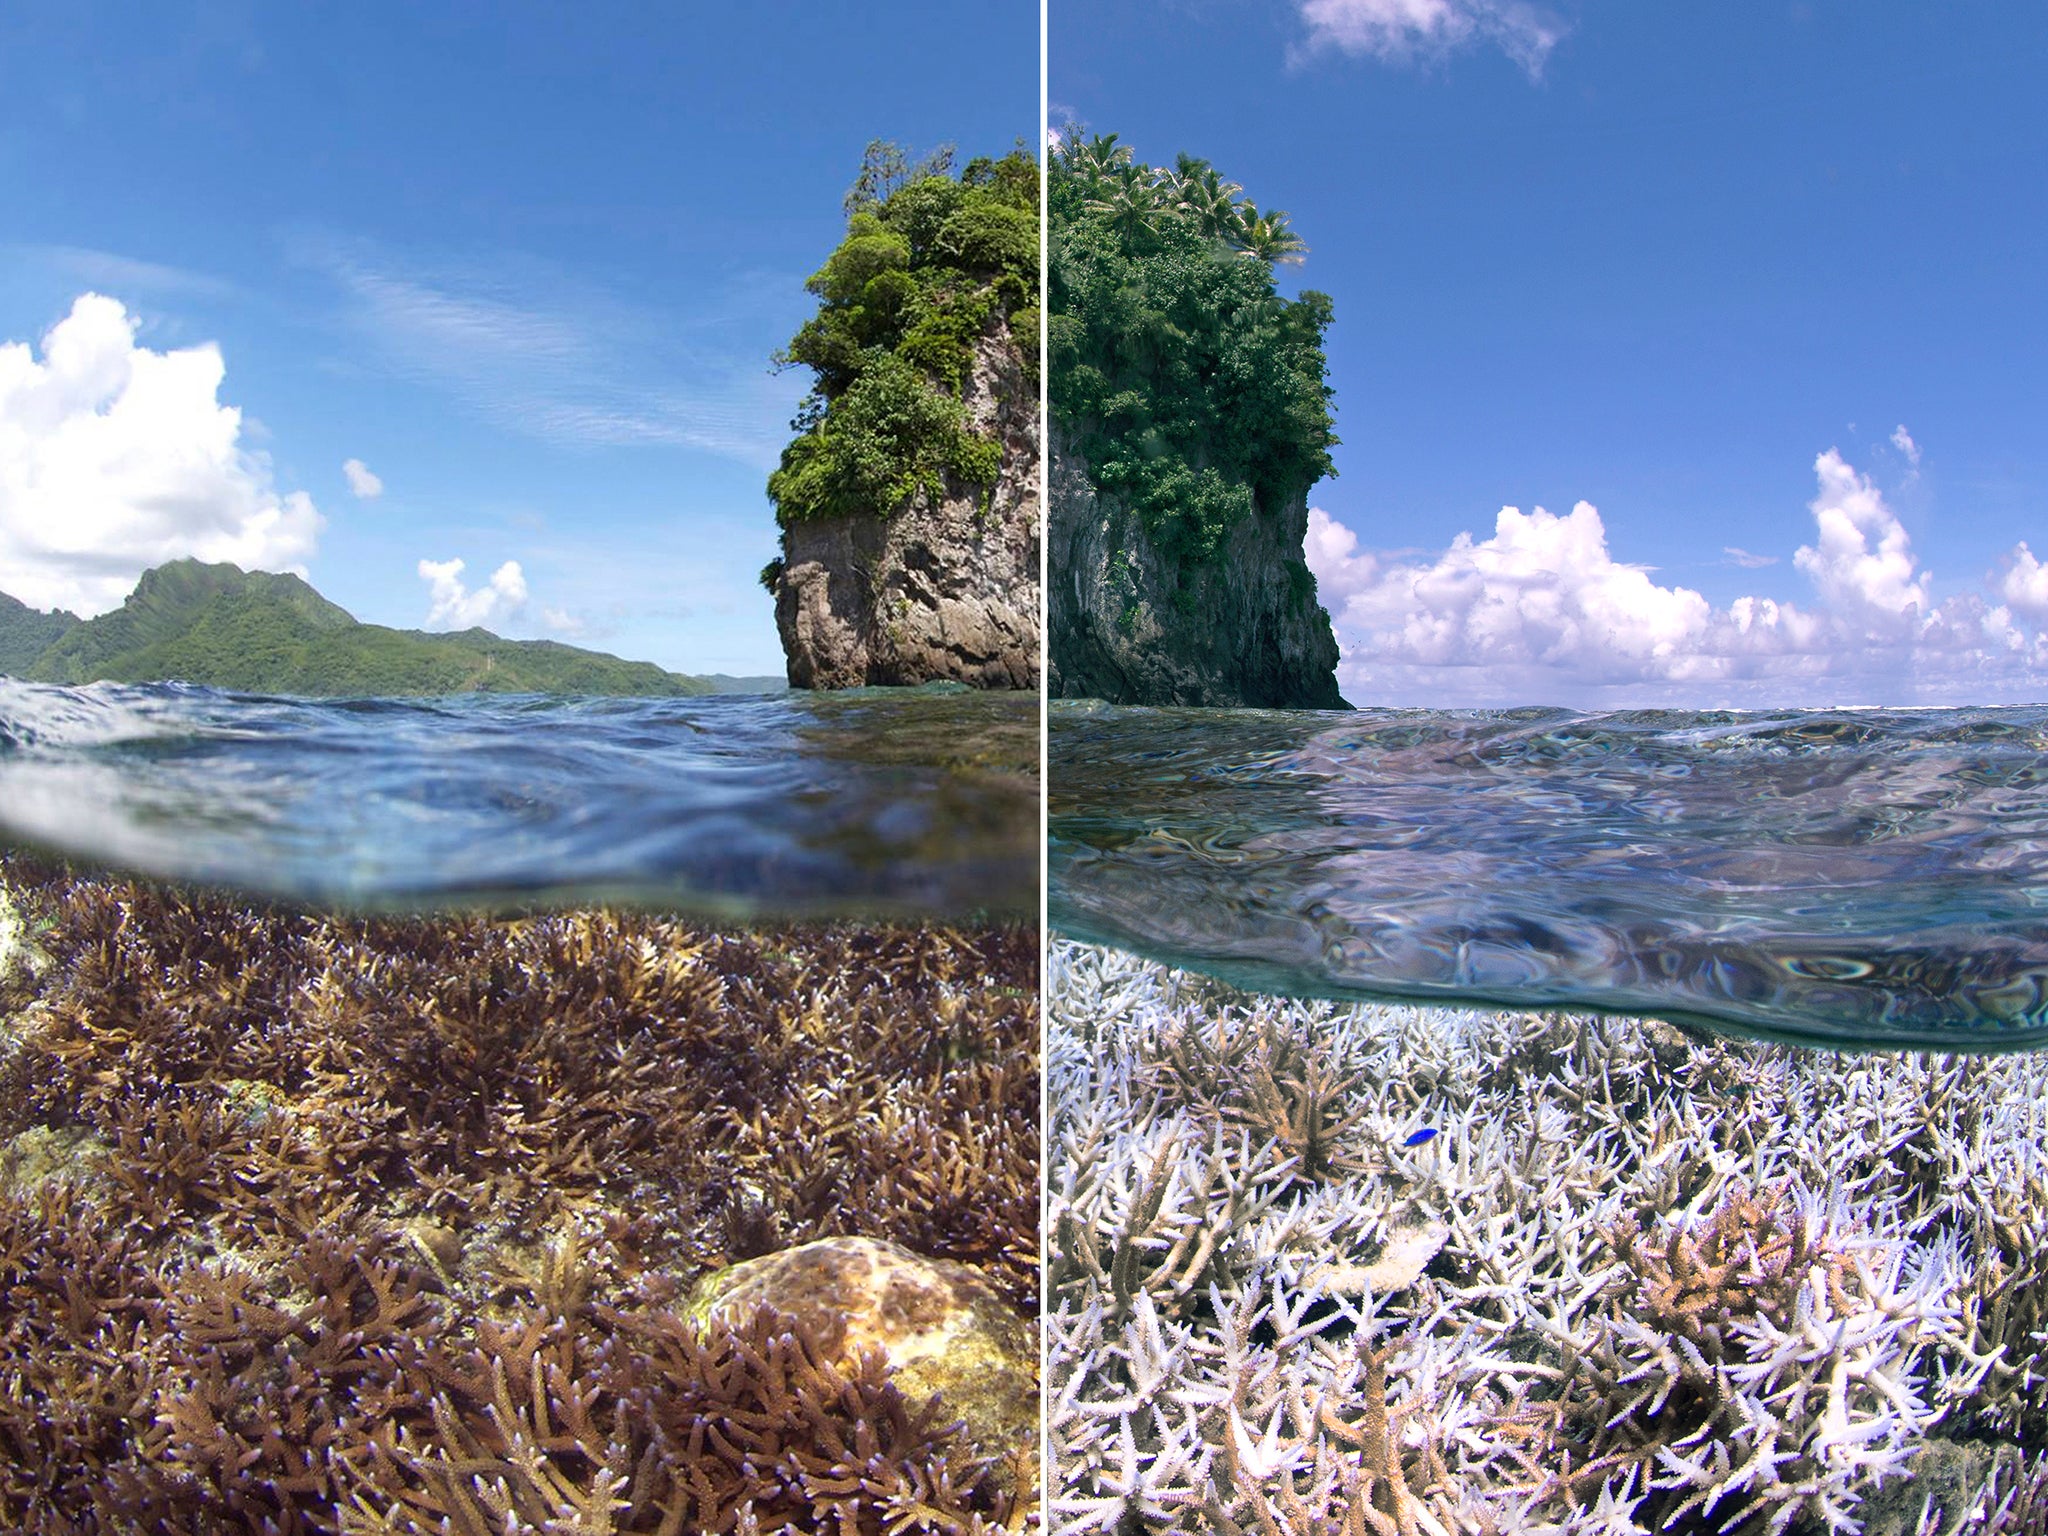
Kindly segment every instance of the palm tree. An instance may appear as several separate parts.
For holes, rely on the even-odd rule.
[[[1157,232],[1161,216],[1167,209],[1160,183],[1143,168],[1131,163],[1127,149],[1112,171],[1099,178],[1085,205],[1088,210],[1105,216],[1110,225],[1125,238]]]
[[[1196,161],[1187,164],[1188,157],[1183,156],[1179,174],[1176,178],[1176,206],[1193,218],[1204,235],[1213,238],[1230,238],[1238,227],[1236,198],[1243,190],[1240,185],[1225,180],[1206,162]]]
[[[1112,178],[1119,171],[1132,165],[1133,153],[1129,147],[1118,143],[1118,134],[1110,133],[1083,141],[1077,137],[1063,143],[1062,151],[1066,158],[1068,167],[1075,175],[1092,186]]]
[[[1232,239],[1243,253],[1269,263],[1298,263],[1304,258],[1309,248],[1289,227],[1287,214],[1281,209],[1262,214],[1250,200],[1239,205],[1239,225]]]

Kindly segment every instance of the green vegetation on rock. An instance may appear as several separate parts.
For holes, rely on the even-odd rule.
[[[146,571],[121,608],[83,622],[68,614],[42,614],[0,594],[0,673],[55,683],[180,681],[235,690],[304,696],[417,696],[480,691],[680,697],[723,691],[715,682],[550,641],[512,641],[478,628],[439,635],[360,623],[297,576],[257,572],[187,559]],[[28,645],[38,634],[50,637],[32,651]]]
[[[846,199],[847,233],[840,246],[806,285],[821,305],[776,358],[778,366],[808,365],[817,379],[791,426],[798,433],[767,485],[782,524],[849,515],[887,516],[918,492],[940,497],[948,480],[973,486],[994,484],[1002,445],[972,428],[962,404],[978,343],[1002,331],[1035,339],[1039,324],[1038,172],[1035,159],[1020,149],[1000,159],[976,158],[953,178],[949,148],[913,164],[894,144],[870,143],[860,174]]]
[[[13,597],[0,592],[0,674],[20,674],[80,621],[74,614],[62,610],[46,612],[33,609]]]
[[[1050,350],[1052,409],[1086,459],[1097,488],[1120,498],[1137,513],[1159,550],[1196,565],[1212,558],[1240,520],[1288,504],[1333,470],[1329,449],[1335,445],[1322,339],[1334,311],[1330,297],[1310,289],[1291,302],[1277,293],[1273,265],[1300,259],[1306,249],[1279,211],[1262,212],[1204,161],[1182,156],[1172,170],[1139,164],[1114,135],[1087,138],[1069,130],[1051,161]]]

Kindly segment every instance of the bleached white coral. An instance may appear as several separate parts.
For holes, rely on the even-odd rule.
[[[2048,1063],[2041,1058],[1851,1057],[1693,1038],[1646,1021],[1316,1003],[1249,996],[1109,950],[1061,942],[1053,950],[1050,991],[1052,1379],[1056,1531],[1376,1532],[1380,1536],[1622,1533],[1692,1516],[1725,1530],[1857,1529],[1863,1502],[1909,1472],[1930,1431],[2048,1438]],[[1389,1261],[1403,1239],[1423,1261]]]

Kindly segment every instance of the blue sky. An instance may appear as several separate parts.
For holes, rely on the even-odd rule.
[[[1184,150],[1209,158],[1261,205],[1288,209],[1311,251],[1285,281],[1331,292],[1340,476],[1315,490],[1311,554],[1347,656],[1340,676],[1353,702],[1813,703],[2048,698],[2048,519],[2048,296],[2039,253],[2048,247],[2048,13],[2035,8],[1803,2],[1698,6],[1481,0],[1202,0],[1176,5],[1052,0],[1049,83],[1052,113],[1117,133],[1153,164]]]
[[[480,618],[505,634],[558,637],[691,671],[780,672],[771,605],[755,578],[776,547],[764,486],[808,374],[770,375],[767,359],[809,312],[802,282],[838,240],[843,195],[870,137],[1000,155],[1039,121],[1036,8],[919,3],[708,6],[107,4],[70,0],[10,7],[0,18],[0,344],[0,499],[0,591],[85,609],[115,603],[142,566],[183,552],[306,570],[318,587],[364,619],[405,626]]]

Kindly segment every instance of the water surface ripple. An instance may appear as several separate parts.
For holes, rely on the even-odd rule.
[[[1349,714],[1149,709],[1054,703],[1050,727],[1050,920],[1064,931],[1280,993],[1648,1014],[1731,1032],[1845,1047],[2021,1048],[2048,1042],[2048,707],[1744,713],[1364,710]]]
[[[299,700],[169,685],[58,687],[0,678],[0,829],[17,841],[155,876],[228,885],[295,900],[366,908],[615,900],[725,916],[1026,914],[1037,904],[1038,697],[929,690],[643,699],[478,696],[433,700]]]

